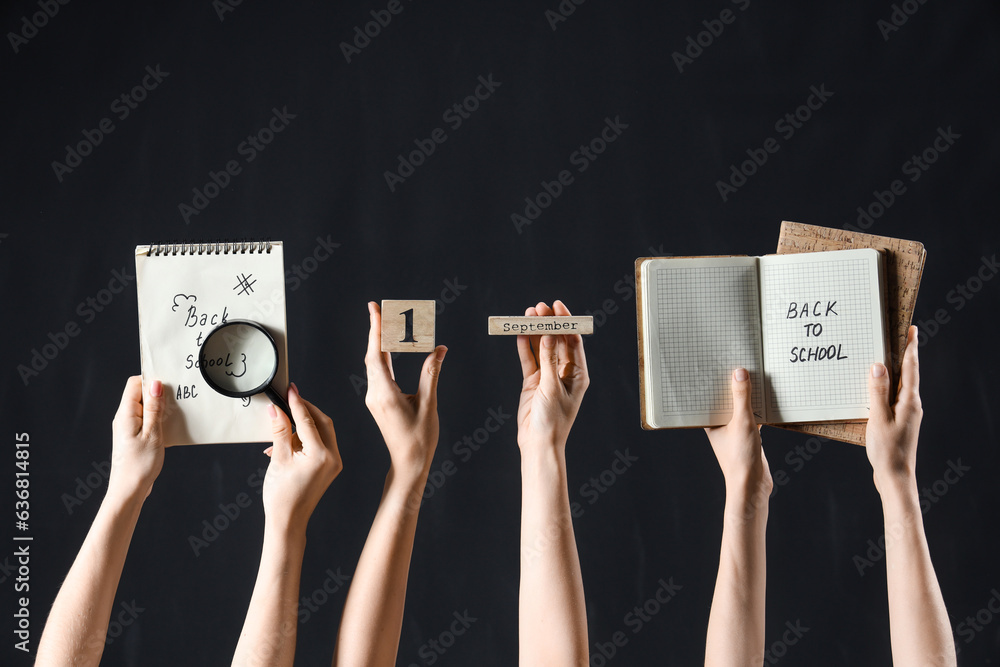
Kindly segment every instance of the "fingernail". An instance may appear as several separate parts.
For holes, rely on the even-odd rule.
[[[269,403],[268,408],[268,412],[271,419],[273,420],[277,418],[277,413],[274,405]]]
[[[555,337],[551,335],[543,335],[542,338],[541,343],[543,347],[550,348],[554,347],[556,343]]]
[[[162,382],[158,380],[154,380],[151,385],[150,390],[150,395],[153,397],[162,397]]]
[[[872,365],[871,371],[872,377],[878,378],[884,376],[886,371],[885,366],[881,363],[877,362]]]
[[[300,394],[296,384],[294,382],[290,382],[289,386],[290,390],[294,391],[296,394]]]
[[[734,371],[733,377],[736,381],[741,382],[748,380],[749,375],[747,370],[743,368],[739,368]]]
[[[447,346],[439,346],[437,350],[436,357],[437,361],[443,361],[448,350]]]

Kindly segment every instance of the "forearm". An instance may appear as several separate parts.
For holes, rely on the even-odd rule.
[[[102,655],[115,594],[120,579],[130,542],[142,505],[144,494],[119,492],[109,489],[84,542],[54,601],[38,646],[35,666],[98,665]]]
[[[345,603],[333,663],[338,666],[391,667],[395,664],[401,628],[409,567],[422,494],[427,477],[427,469],[417,472],[400,472],[391,468],[386,480],[382,498],[357,566]]]
[[[765,612],[766,566],[765,534],[768,510],[766,489],[762,487],[749,489],[727,489],[726,504],[718,574],[707,633],[706,666],[758,666],[763,662],[765,640],[764,633]]]
[[[256,665],[291,666],[294,662],[297,627],[297,607],[301,572],[306,540],[304,526],[300,528],[266,525],[259,570],[246,618],[232,662],[233,666]]]
[[[587,624],[584,591],[569,502],[565,458],[562,448],[526,449],[522,453],[522,496],[519,613],[519,664],[523,667],[527,665],[587,665]]]
[[[893,661],[895,665],[956,665],[955,645],[941,591],[931,560],[924,530],[916,483],[913,479],[895,482],[882,492],[885,528],[887,581]]]

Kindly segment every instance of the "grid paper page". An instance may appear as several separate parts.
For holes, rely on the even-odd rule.
[[[648,276],[651,335],[647,336],[647,345],[653,348],[648,355],[654,417],[658,427],[701,426],[727,423],[732,414],[731,372],[740,365],[749,371],[753,385],[753,410],[761,422],[765,414],[761,381],[763,368],[761,346],[757,267],[755,258],[678,258],[650,261]]]
[[[878,254],[876,250],[850,250],[822,253],[766,257],[761,259],[764,350],[770,422],[786,422],[868,418],[867,374],[870,364],[877,360],[884,361],[884,340],[879,299]]]

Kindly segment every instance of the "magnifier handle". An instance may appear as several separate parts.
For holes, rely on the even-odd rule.
[[[284,398],[277,392],[273,389],[271,385],[267,385],[264,390],[265,395],[288,416],[292,426],[292,432],[294,433],[296,429],[295,422],[288,405]]]

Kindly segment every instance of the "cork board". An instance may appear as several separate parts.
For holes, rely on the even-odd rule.
[[[857,248],[874,248],[882,251],[885,259],[885,298],[888,345],[891,361],[891,377],[898,379],[908,330],[911,323],[926,256],[924,246],[919,242],[784,221],[781,226],[776,254],[828,251]],[[779,427],[863,446],[865,442],[866,421],[828,423],[773,425]]]

